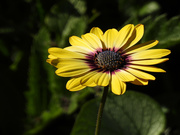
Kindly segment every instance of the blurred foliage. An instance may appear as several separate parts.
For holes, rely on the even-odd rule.
[[[22,134],[29,135],[70,134],[73,127],[72,135],[78,134],[75,131],[79,128],[78,121],[81,123],[82,128],[86,128],[86,119],[90,120],[96,113],[94,104],[98,105],[98,100],[93,98],[101,97],[101,88],[87,88],[79,92],[68,92],[65,87],[68,78],[63,78],[58,76],[54,73],[56,69],[46,62],[48,54],[48,47],[57,46],[62,48],[69,45],[68,38],[73,35],[80,36],[89,31],[92,27],[96,26],[100,27],[103,31],[113,27],[119,29],[127,23],[131,23],[135,24],[142,23],[145,25],[145,34],[140,42],[144,42],[155,39],[160,41],[156,48],[169,48],[173,51],[170,57],[170,61],[162,65],[165,70],[167,70],[167,74],[156,74],[157,78],[156,82],[152,82],[147,86],[134,86],[128,85],[128,88],[150,95],[149,98],[145,95],[133,92],[128,92],[123,96],[117,97],[114,95],[108,100],[104,115],[105,128],[113,118],[109,116],[108,112],[124,114],[121,104],[123,100],[128,102],[123,102],[123,106],[129,107],[126,111],[133,111],[132,121],[136,121],[136,118],[143,119],[148,119],[148,115],[145,117],[137,115],[142,108],[140,101],[147,100],[148,106],[156,112],[162,117],[161,128],[152,135],[160,134],[165,135],[180,135],[180,112],[179,105],[180,103],[178,87],[179,80],[177,78],[179,69],[176,63],[180,53],[179,42],[180,44],[180,18],[178,15],[180,10],[175,1],[169,2],[160,0],[156,1],[146,0],[116,0],[112,1],[104,0],[56,0],[52,1],[42,0],[19,0],[15,1],[9,0],[5,0],[0,6],[1,23],[0,28],[0,55],[2,59],[1,72],[2,92],[0,96],[2,109],[0,116],[0,134]],[[115,114],[114,117],[120,118],[120,121],[113,121],[121,125],[125,120],[127,125],[129,121],[124,118],[121,122],[121,117]],[[131,127],[120,127],[125,131]],[[167,120],[165,128],[164,113]],[[150,130],[146,133],[141,133],[141,135],[149,134]],[[150,121],[157,117],[157,116],[149,118]],[[132,94],[133,100],[127,96]],[[137,101],[137,105],[132,106],[134,102]],[[85,122],[83,126],[80,120]],[[111,112],[113,105],[115,109]],[[120,131],[115,131],[115,133],[120,133]],[[150,98],[154,98],[156,101]],[[74,121],[75,125],[73,129]]]
[[[162,111],[160,106],[156,102],[146,95],[136,92],[131,91],[127,91],[123,96],[118,96],[112,95],[107,98],[106,104],[104,110],[104,114],[102,120],[102,127],[100,133],[103,135],[158,135],[164,130],[165,124],[165,117]],[[100,100],[96,99],[95,99],[88,102],[82,107],[81,111],[78,116],[75,124],[72,131],[71,135],[85,135],[83,134],[93,135],[95,131],[94,127],[94,123],[96,123],[97,112]]]
[[[156,48],[169,48],[173,46],[173,45],[177,45],[180,41],[180,33],[177,31],[180,31],[180,16],[175,16],[168,20],[166,16],[166,14],[161,14],[163,15],[158,16],[155,18],[154,18],[151,16],[149,16],[143,20],[142,21],[142,22],[145,26],[146,32],[145,30],[145,35],[142,40],[143,42],[148,41],[151,39],[156,39],[160,41]],[[157,30],[159,31],[156,31]]]

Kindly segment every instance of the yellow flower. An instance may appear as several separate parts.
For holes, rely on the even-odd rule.
[[[72,46],[67,47],[63,49],[54,47],[49,49],[48,52],[50,53],[49,58],[47,62],[58,68],[55,73],[60,76],[65,77],[72,77],[66,84],[66,88],[71,91],[77,91],[82,89],[86,87],[103,86],[107,86],[109,85],[113,93],[118,95],[123,94],[126,90],[126,81],[138,85],[147,85],[149,80],[155,80],[154,76],[144,72],[142,70],[150,72],[165,72],[164,70],[151,65],[159,64],[168,60],[168,58],[161,58],[171,53],[169,49],[148,49],[153,47],[158,44],[158,40],[153,40],[141,44],[135,45],[142,37],[144,33],[144,27],[141,23],[135,26],[132,24],[128,24],[119,31],[115,29],[110,29],[103,33],[102,30],[97,27],[92,28],[90,32],[81,36],[81,38],[74,36],[70,37],[69,41]]]

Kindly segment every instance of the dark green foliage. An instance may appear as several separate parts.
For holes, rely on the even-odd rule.
[[[142,41],[145,42],[145,41],[149,41],[151,39],[156,39],[160,41],[156,48],[169,48],[173,46],[173,45],[177,45],[180,41],[180,32],[179,34],[180,28],[180,17],[178,16],[172,17],[172,18],[168,20],[165,14],[159,16],[154,18],[155,17],[150,16],[143,20],[142,22],[145,26],[145,34]]]
[[[177,66],[180,56],[179,46],[180,42],[180,25],[179,8],[175,0],[168,2],[160,0],[156,1],[146,0],[117,0],[113,1],[105,0],[56,0],[52,1],[44,0],[17,0],[15,1],[7,0],[2,2],[0,9],[1,20],[0,23],[0,54],[2,63],[0,68],[2,87],[0,97],[2,109],[0,116],[0,134],[6,135],[11,134],[42,135],[70,134],[73,127],[72,135],[89,134],[94,134],[94,127],[96,119],[96,110],[100,100],[94,99],[101,96],[101,88],[86,88],[79,92],[68,92],[65,87],[69,78],[58,77],[55,73],[56,68],[46,62],[48,55],[48,48],[53,47],[64,47],[69,46],[69,37],[73,35],[80,36],[88,31],[95,26],[101,27],[103,31],[113,27],[119,29],[123,26],[129,23],[137,24],[142,23],[145,27],[145,32],[141,42],[145,42],[151,40],[159,40],[159,44],[154,48],[170,48],[172,52],[170,59],[167,63],[163,64],[163,68],[167,70],[167,74],[155,74],[157,80],[151,83],[147,86],[136,86],[128,85],[128,88],[148,94],[158,102],[156,102],[146,95],[134,92],[128,92],[121,96],[111,95],[107,101],[103,118],[102,135],[111,134],[119,134],[124,135],[128,134],[153,135],[159,135],[162,131],[162,135],[180,135],[179,98],[180,94],[178,85],[179,67]],[[168,120],[165,127],[165,119]],[[84,132],[79,133],[79,129]],[[85,130],[89,132],[84,133]]]
[[[165,124],[165,117],[160,107],[157,102],[156,102],[146,95],[137,92],[129,91],[122,96],[118,96],[112,95],[107,98],[106,105],[104,109],[104,112],[102,120],[101,133],[103,135],[119,135],[117,134],[124,135],[132,134],[135,135],[158,135],[164,130]],[[96,121],[98,107],[100,102],[98,99],[94,99],[85,104],[82,108],[76,120],[76,122],[72,131],[71,135],[90,135],[94,134],[94,129]]]

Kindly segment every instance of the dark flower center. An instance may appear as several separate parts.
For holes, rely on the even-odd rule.
[[[120,52],[116,52],[108,50],[105,51],[97,53],[94,59],[95,64],[99,67],[97,68],[100,68],[104,70],[109,70],[111,71],[122,68],[125,64],[125,58],[122,56],[121,56]]]

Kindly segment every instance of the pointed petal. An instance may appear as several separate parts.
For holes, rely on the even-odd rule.
[[[133,81],[137,78],[135,76],[124,70],[116,70],[115,73],[123,82],[128,82]]]
[[[117,48],[121,48],[128,40],[132,35],[132,33],[134,29],[134,25],[130,24],[129,24],[125,26],[118,32],[118,36],[117,34],[115,41],[114,42],[114,47]]]
[[[131,68],[127,67],[129,68],[124,69],[127,71],[137,77],[145,80],[155,80],[155,77],[154,76],[144,72]]]
[[[152,72],[166,72],[166,71],[160,68],[155,67],[151,66],[147,66],[137,65],[130,65],[127,67],[129,67],[142,70]]]
[[[95,74],[96,76],[97,72],[95,71],[91,71],[87,73],[82,77],[82,78],[80,82],[83,86],[86,86],[93,87],[98,85],[94,83],[94,78],[93,78]]]
[[[70,91],[78,91],[84,89],[86,86],[81,85],[80,82],[80,78],[73,78],[69,80],[66,85],[66,89],[68,89]]]
[[[170,50],[166,49],[149,49],[151,50],[147,50],[135,53],[131,55],[130,55],[132,59],[132,60],[147,59],[160,58],[169,54],[170,54]]]
[[[69,39],[70,44],[73,46],[81,46],[87,48],[93,52],[95,49],[90,46],[82,39],[76,36],[71,36]]]
[[[139,24],[135,26],[135,31],[134,29],[135,35],[134,33],[134,38],[132,38],[132,40],[128,47],[128,48],[136,44],[142,37],[144,33],[144,25],[140,24]]]
[[[99,28],[98,27],[94,27],[90,30],[90,34],[91,33],[95,34],[98,38],[102,40],[103,35],[103,31]]]
[[[85,55],[83,54],[78,53],[63,49],[54,47],[50,48],[49,47],[48,51],[50,54],[56,57],[61,58],[81,58],[81,59],[85,58]]]
[[[136,36],[134,40],[132,41],[130,46],[135,44],[143,37],[144,33],[144,25],[143,24],[139,24],[135,26]]]
[[[73,68],[74,67],[79,67],[77,66],[81,67],[79,66],[83,67],[87,67],[88,68],[89,67],[85,60],[80,59],[66,58],[61,58],[63,59],[58,59],[59,64],[58,62],[57,67],[57,68],[61,68],[61,67],[65,66],[69,67],[68,66]]]
[[[124,94],[126,90],[126,84],[120,80],[118,76],[116,74],[112,74],[111,85],[110,84],[111,90],[114,94],[119,95]]]
[[[112,49],[114,44],[114,40],[116,37],[118,33],[119,32],[115,29],[110,29],[106,31],[103,36],[103,40],[106,47],[107,48],[111,48]]]
[[[89,71],[90,69],[88,65],[80,60],[79,61],[77,60],[73,60],[75,61],[69,60],[70,61],[66,60],[63,60],[65,61],[61,61],[58,65],[58,68],[55,72],[57,75],[65,77],[71,77],[83,74],[84,73]]]
[[[102,48],[102,44],[100,40],[95,34],[91,33],[86,33],[88,34],[82,35],[82,39],[90,46],[96,50]]]
[[[126,51],[125,49],[125,54],[130,54],[142,51],[146,50],[153,47],[158,44],[159,41],[155,40],[152,40],[138,45],[132,46],[132,47],[127,49]]]
[[[48,54],[48,58],[52,59],[56,59],[58,58],[50,54],[49,56]]]
[[[58,63],[59,63],[59,59],[48,59],[45,61],[52,65],[56,67],[57,67]]]
[[[98,72],[94,77],[94,82],[99,86],[105,86],[109,85],[110,79],[110,72],[107,73],[107,72],[102,73],[104,72]]]
[[[132,84],[139,85],[148,85],[148,81],[143,79],[137,78],[132,82],[131,81]]]
[[[153,65],[161,63],[166,61],[170,59],[168,58],[163,58],[161,59],[155,59],[145,60],[141,60],[131,61],[128,63],[132,64],[145,65]]]
[[[70,46],[63,49],[67,50],[79,53],[86,54],[88,54],[92,51],[86,47],[80,46]]]

